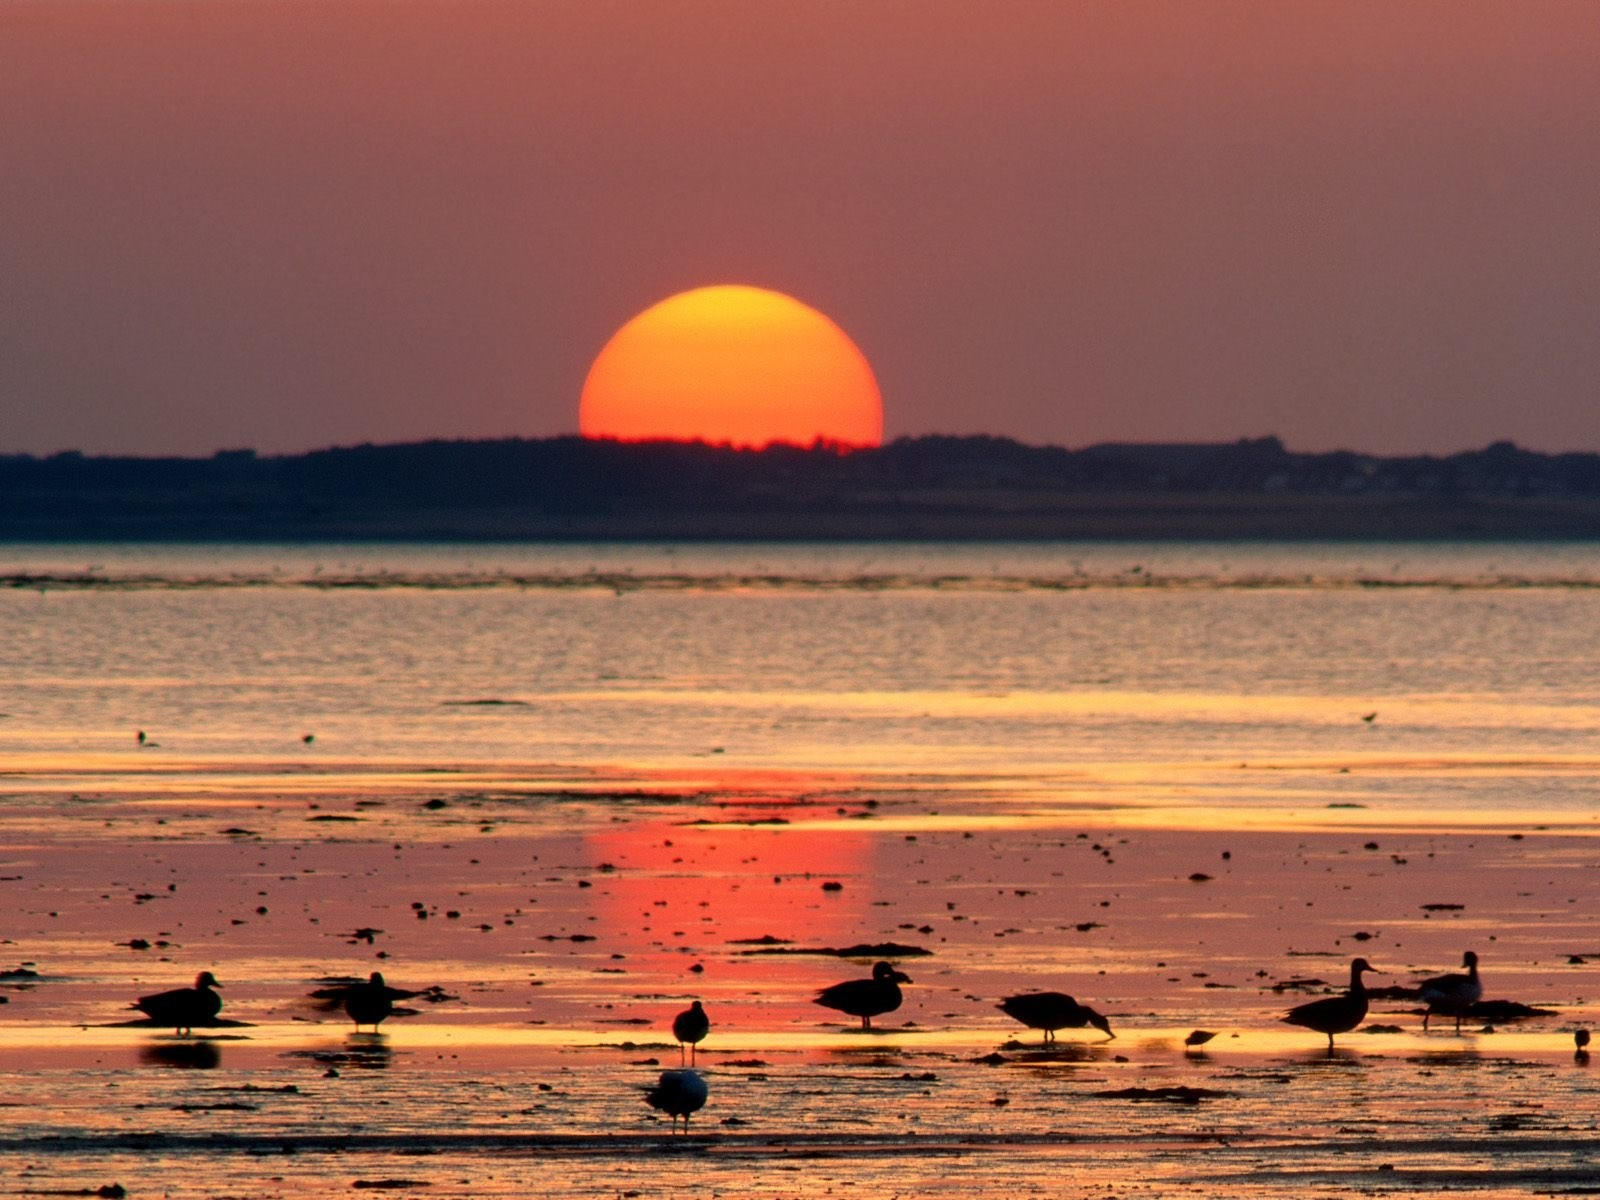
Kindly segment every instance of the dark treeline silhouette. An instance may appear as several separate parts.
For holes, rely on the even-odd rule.
[[[1351,452],[1295,454],[1273,437],[1218,444],[1106,444],[1071,450],[998,438],[933,436],[901,439],[873,450],[777,446],[758,452],[694,443],[620,443],[571,437],[354,446],[272,458],[237,449],[202,459],[19,455],[0,457],[0,537],[11,540],[170,539],[176,540],[733,538],[1368,537],[1600,536],[1600,454],[1536,454],[1505,442],[1450,456],[1381,457]]]

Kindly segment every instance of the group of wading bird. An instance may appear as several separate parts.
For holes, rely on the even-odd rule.
[[[888,962],[879,961],[868,978],[848,980],[819,990],[814,1003],[861,1019],[863,1030],[870,1030],[872,1018],[897,1010],[902,1002],[901,984],[912,980]],[[1094,1027],[1110,1038],[1116,1037],[1104,1015],[1059,992],[1026,992],[1004,998],[997,1007],[1023,1025],[1043,1031],[1047,1045],[1060,1029]],[[1362,957],[1350,964],[1350,981],[1346,992],[1293,1007],[1280,1020],[1325,1034],[1332,1052],[1334,1035],[1354,1030],[1368,1014],[1368,998],[1362,975],[1377,970]],[[220,985],[210,971],[199,974],[194,986],[141,997],[133,1004],[156,1024],[171,1025],[180,1036],[215,1021],[221,1009]],[[1463,958],[1464,974],[1448,974],[1424,980],[1417,989],[1425,1006],[1423,1029],[1434,1014],[1455,1018],[1455,1030],[1483,996],[1476,952],[1467,951]],[[395,1012],[395,1001],[421,994],[389,987],[376,971],[365,981],[315,993],[339,1003],[358,1028],[377,1025]],[[690,1066],[663,1072],[655,1086],[646,1090],[646,1103],[672,1117],[674,1132],[681,1117],[686,1133],[690,1116],[704,1106],[709,1092],[704,1078]],[[679,1044],[681,1065],[686,1053],[690,1062],[712,1026],[699,1000],[673,1018],[672,1031]],[[1190,1045],[1202,1044],[1212,1036],[1198,1030],[1187,1040]],[[1584,1030],[1577,1035],[1578,1053],[1584,1056],[1588,1035]]]

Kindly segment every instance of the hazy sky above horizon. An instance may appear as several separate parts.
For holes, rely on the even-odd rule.
[[[1537,450],[1600,449],[1600,115],[1600,13],[1590,0],[1257,0],[1219,1],[736,0],[487,2],[16,0],[0,4],[0,452],[195,453],[248,445],[271,453],[358,442],[574,433],[579,390],[592,357],[621,323],[668,293],[734,281],[786,291],[834,317],[872,361],[886,401],[886,434],[987,433],[1074,446],[1108,440],[1223,440],[1277,433],[1298,450],[1452,451],[1507,437]]]

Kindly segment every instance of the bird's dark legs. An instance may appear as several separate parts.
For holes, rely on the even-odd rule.
[[[862,1027],[864,1031],[870,1031],[871,1029],[870,1018],[866,1016],[862,1016]]]

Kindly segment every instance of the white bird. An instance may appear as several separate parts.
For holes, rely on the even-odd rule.
[[[1471,950],[1464,953],[1462,965],[1468,969],[1466,974],[1449,974],[1425,980],[1419,987],[1419,996],[1428,1005],[1424,1017],[1424,1030],[1428,1028],[1429,1017],[1436,1012],[1455,1016],[1455,1032],[1459,1033],[1461,1020],[1482,997],[1483,990],[1478,971],[1478,956]]]
[[[684,1123],[683,1132],[687,1134],[690,1115],[704,1106],[708,1096],[707,1082],[696,1072],[688,1069],[663,1071],[655,1087],[646,1090],[645,1100],[651,1107],[668,1113],[672,1120],[673,1133],[676,1133],[677,1119],[681,1116]]]

